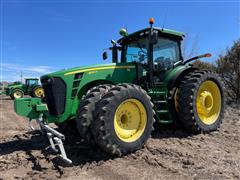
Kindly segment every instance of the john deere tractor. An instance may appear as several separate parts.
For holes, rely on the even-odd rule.
[[[26,78],[25,80],[25,84],[22,84],[22,83],[10,85],[6,88],[5,93],[5,94],[9,96],[13,99],[15,99],[22,98],[24,94],[25,95],[29,95],[33,97],[37,97],[40,98],[44,96],[44,91],[40,84],[39,86],[38,79],[36,78]]]
[[[61,153],[61,157],[68,162],[72,162],[66,155],[62,141],[65,138],[63,134],[48,126],[49,123],[55,123],[60,129],[73,131],[76,127],[79,135],[82,140],[96,145],[109,154],[119,156],[136,151],[144,146],[152,133],[154,123],[159,124],[179,123],[188,131],[192,133],[207,133],[218,129],[222,121],[224,112],[224,96],[223,85],[217,74],[208,70],[200,69],[192,66],[191,62],[197,59],[211,56],[211,54],[206,54],[194,57],[188,60],[184,60],[181,51],[181,43],[184,37],[183,33],[171,30],[161,28],[153,27],[154,20],[150,18],[150,27],[128,34],[126,30],[120,29],[121,38],[116,42],[112,40],[112,45],[109,49],[112,53],[112,63],[99,65],[83,66],[47,74],[41,77],[41,81],[45,94],[45,100],[44,104],[40,99],[34,98],[25,98],[15,100],[15,110],[17,114],[28,117],[30,119],[37,119],[43,130],[46,131],[52,148],[57,151],[58,146]],[[103,52],[103,59],[107,59],[107,52]]]

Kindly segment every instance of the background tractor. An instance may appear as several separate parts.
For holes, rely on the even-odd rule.
[[[6,89],[5,92],[5,94],[9,96],[13,99],[16,99],[21,98],[25,95],[30,95],[32,97],[37,97],[39,98],[44,97],[44,91],[40,84],[39,83],[37,78],[26,78],[25,80],[25,84],[20,83],[16,84],[9,85]]]
[[[179,123],[188,131],[192,133],[207,133],[218,129],[223,119],[224,107],[224,95],[222,82],[216,74],[210,71],[196,68],[191,65],[190,62],[197,59],[210,56],[210,54],[206,54],[194,57],[185,61],[182,56],[181,49],[181,43],[184,37],[183,33],[167,29],[152,27],[154,21],[151,17],[149,27],[130,34],[123,29],[119,32],[123,37],[116,42],[112,40],[112,47],[108,48],[112,51],[112,63],[108,64],[79,67],[56,72],[42,76],[41,81],[45,94],[45,100],[47,107],[37,99],[19,99],[15,101],[15,111],[20,115],[28,117],[31,119],[36,119],[47,132],[52,148],[56,150],[55,145],[59,145],[62,156],[66,161],[71,162],[66,156],[61,139],[65,139],[62,134],[51,128],[47,124],[54,123],[60,127],[63,131],[69,129],[72,133],[76,127],[81,139],[91,144],[97,145],[104,151],[112,155],[122,155],[133,152],[143,147],[153,131],[153,125],[156,120],[156,126],[160,123]],[[103,52],[103,58],[107,59],[107,52]]]

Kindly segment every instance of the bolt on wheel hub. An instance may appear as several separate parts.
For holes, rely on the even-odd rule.
[[[198,114],[199,117],[202,122],[208,125],[210,125],[214,123],[218,119],[221,109],[221,94],[219,88],[216,83],[210,80],[209,80],[202,83],[198,90],[196,100],[196,106]]]
[[[115,113],[114,122],[114,128],[117,135],[122,141],[127,142],[132,142],[137,140],[143,133],[144,132],[147,120],[147,116],[145,107],[143,105],[139,100],[135,99],[128,99],[121,103],[118,107]]]
[[[42,88],[37,88],[35,91],[35,93],[37,97],[41,97],[44,93]]]

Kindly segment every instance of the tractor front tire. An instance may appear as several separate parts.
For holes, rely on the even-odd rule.
[[[11,96],[10,94],[11,99],[15,100],[14,99],[22,98],[24,94],[24,92],[20,89],[15,89],[14,91],[13,89]]]
[[[76,120],[77,129],[79,133],[81,140],[91,145],[94,144],[94,143],[90,128],[91,124],[94,120],[95,119],[94,114],[95,109],[96,107],[96,103],[101,99],[102,95],[108,91],[112,86],[113,85],[100,85],[95,87],[94,87],[87,91],[87,92],[80,104],[78,110],[78,112]]]
[[[204,132],[202,133],[207,133],[218,129],[221,125],[224,113],[224,105],[225,103],[223,85],[219,77],[214,73],[210,71],[206,70],[195,70],[184,77],[179,87],[179,109],[178,113],[181,123],[185,129],[194,134]]]
[[[141,87],[131,84],[120,84],[110,89],[101,99],[97,104],[97,107],[95,113],[97,118],[93,123],[91,127],[94,137],[95,141],[100,147],[104,151],[110,154],[119,156],[127,154],[135,151],[141,148],[145,145],[151,134],[153,130],[154,116],[153,104],[151,103],[150,98],[147,94]]]

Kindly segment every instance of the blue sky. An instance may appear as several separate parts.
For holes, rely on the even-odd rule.
[[[20,73],[23,72],[23,77],[38,76],[50,72],[62,69],[83,65],[103,63],[111,62],[110,60],[103,62],[101,56],[103,49],[110,46],[110,39],[116,40],[120,37],[118,32],[121,27],[127,27],[129,33],[147,26],[149,17],[155,17],[155,26],[158,26],[185,32],[186,36],[185,43],[186,50],[185,51],[186,56],[210,52],[214,55],[208,60],[213,61],[220,53],[224,53],[225,48],[231,46],[236,39],[240,37],[240,17],[239,13],[240,9],[240,5],[239,1],[205,1],[142,1],[108,1],[54,0],[0,0],[1,4],[1,80],[15,81],[20,79]]]

